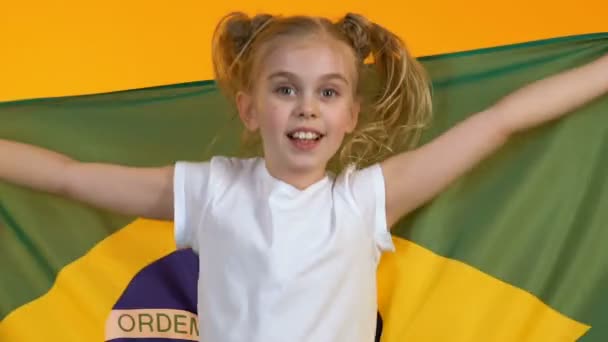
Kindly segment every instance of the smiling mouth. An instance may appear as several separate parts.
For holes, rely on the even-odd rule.
[[[291,132],[286,134],[289,139],[296,140],[313,141],[317,141],[321,139],[324,135],[320,133],[311,131],[294,131],[296,132]]]

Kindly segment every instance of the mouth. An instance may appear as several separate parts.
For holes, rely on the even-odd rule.
[[[319,145],[320,141],[325,135],[315,130],[311,129],[306,129],[301,128],[290,131],[286,135],[287,137],[295,148],[300,151],[310,151]]]
[[[325,136],[321,133],[315,130],[309,129],[297,129],[292,131],[291,131],[286,134],[287,137],[292,140],[311,141],[318,141]]]

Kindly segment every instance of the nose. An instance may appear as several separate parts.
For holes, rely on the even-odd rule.
[[[311,111],[303,110],[299,112],[298,117],[304,119],[308,119],[317,118],[318,116],[315,111]]]
[[[318,105],[315,100],[313,96],[307,96],[302,98],[299,105],[297,109],[297,115],[299,118],[306,119],[318,118],[319,114],[319,110]]]

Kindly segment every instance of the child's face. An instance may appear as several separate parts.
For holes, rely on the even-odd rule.
[[[242,94],[238,97],[239,110],[246,125],[250,130],[259,129],[262,136],[265,156],[268,165],[273,167],[275,172],[307,173],[324,171],[328,161],[338,150],[346,133],[352,132],[356,125],[359,105],[355,98],[356,71],[353,54],[346,45],[340,42],[321,37],[282,39],[260,62],[251,96]]]

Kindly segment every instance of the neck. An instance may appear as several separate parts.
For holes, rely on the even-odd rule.
[[[300,190],[303,190],[322,179],[326,176],[326,172],[325,167],[322,167],[315,169],[304,170],[292,169],[282,167],[278,167],[266,159],[266,167],[268,172],[271,176],[296,188]]]

